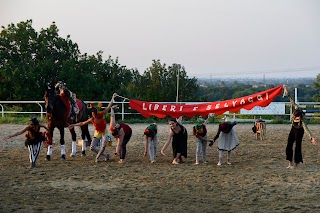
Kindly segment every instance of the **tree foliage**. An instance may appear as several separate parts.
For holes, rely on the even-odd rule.
[[[220,85],[205,85],[199,86],[196,78],[189,78],[183,65],[177,64],[167,65],[157,60],[153,60],[151,66],[141,74],[137,69],[129,69],[125,66],[120,64],[118,58],[113,59],[110,55],[106,61],[102,56],[103,52],[99,51],[94,55],[81,54],[77,43],[73,42],[69,35],[65,38],[59,37],[59,30],[54,21],[48,28],[42,29],[38,32],[33,29],[31,20],[2,27],[0,34],[0,100],[41,100],[47,83],[54,84],[60,80],[66,82],[69,89],[76,93],[78,97],[84,100],[109,100],[114,92],[131,99],[164,102],[192,102],[219,101],[246,96],[275,86],[273,85],[264,86],[254,88],[250,85],[239,84],[229,85],[222,81]],[[312,88],[305,88],[302,92],[307,97],[319,101],[320,75]],[[274,101],[282,101],[280,96]]]
[[[59,30],[54,22],[47,28],[37,32],[32,28],[32,19],[25,22],[21,22],[16,25],[12,24],[2,28],[0,35],[0,84],[1,82],[0,94],[1,100],[38,100],[42,98],[44,89],[47,83],[54,84],[58,81],[61,80],[67,83],[67,87],[77,94],[77,96],[85,100],[109,100],[114,92],[130,98],[154,101],[175,101],[176,95],[176,90],[177,74],[179,74],[180,85],[179,90],[180,92],[179,101],[188,101],[197,96],[197,89],[196,79],[189,79],[184,69],[181,65],[174,64],[167,68],[165,64],[161,64],[159,60],[154,60],[151,66],[141,76],[138,70],[129,69],[119,63],[118,58],[112,60],[111,55],[105,62],[102,56],[103,52],[99,51],[94,55],[81,54],[78,47],[77,43],[72,41],[69,35],[65,38],[59,37]]]

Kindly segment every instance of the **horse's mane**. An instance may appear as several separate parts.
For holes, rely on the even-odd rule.
[[[66,123],[67,117],[66,118],[67,113],[67,109],[60,97],[60,96],[56,94],[56,92],[52,89],[48,88],[45,93],[45,95],[47,98],[48,103],[46,103],[47,107],[47,113],[51,113],[52,119],[53,122],[57,123],[61,123],[61,125],[64,125]]]

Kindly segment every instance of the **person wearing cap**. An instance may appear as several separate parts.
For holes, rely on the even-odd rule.
[[[145,129],[144,133],[146,142],[145,145],[144,157],[146,157],[149,149],[149,155],[151,163],[155,163],[156,154],[158,142],[158,136],[157,125],[156,123],[152,123]]]
[[[204,164],[208,163],[207,162],[206,158],[206,154],[207,142],[211,142],[213,140],[208,140],[207,134],[207,130],[206,126],[210,117],[208,115],[208,117],[203,123],[199,123],[194,126],[193,127],[193,134],[196,138],[196,160],[195,165],[198,165],[199,163],[200,155],[202,151],[202,159]]]
[[[113,103],[114,98],[116,95],[116,93],[114,93],[111,100],[106,108],[102,111],[98,111],[97,108],[93,107],[90,109],[91,117],[87,120],[86,121],[73,124],[71,124],[67,127],[70,129],[74,128],[74,126],[82,126],[91,123],[94,125],[95,129],[94,135],[90,146],[91,151],[95,152],[97,154],[95,160],[95,162],[99,162],[99,158],[101,155],[105,156],[107,162],[109,159],[109,154],[105,151],[108,141],[109,138],[107,132],[107,126],[105,118],[105,114],[109,111]],[[97,146],[101,140],[101,145],[99,150]]]
[[[124,163],[125,158],[126,156],[127,148],[127,144],[129,141],[132,135],[132,130],[130,126],[124,123],[120,122],[117,123],[115,119],[115,116],[114,109],[119,107],[116,105],[115,105],[111,107],[110,118],[110,130],[112,134],[117,141],[116,152],[113,154],[116,156],[118,155],[120,158],[121,159],[117,162],[121,164]]]
[[[223,119],[223,122],[219,124],[218,132],[217,133],[213,140],[214,141],[209,144],[209,146],[212,146],[213,142],[217,140],[219,137],[219,143],[218,147],[219,151],[219,160],[217,164],[219,166],[223,165],[222,164],[223,155],[224,151],[227,151],[227,165],[231,165],[231,151],[236,148],[239,144],[239,141],[236,133],[233,128],[233,127],[238,123],[234,121],[233,123],[229,122],[225,119]]]
[[[25,144],[29,151],[29,159],[31,164],[30,168],[34,168],[36,165],[36,160],[37,160],[39,156],[42,143],[45,140],[44,133],[40,132],[40,127],[44,128],[47,130],[49,129],[44,125],[40,124],[37,118],[35,117],[34,117],[29,120],[29,125],[22,129],[22,130],[15,133],[11,135],[7,136],[4,137],[4,140],[20,135],[26,132],[25,137],[26,137]]]

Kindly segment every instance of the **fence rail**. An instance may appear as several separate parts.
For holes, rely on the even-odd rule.
[[[45,102],[43,101],[0,101],[0,105],[2,117],[4,117],[6,113],[7,114],[40,114],[41,120],[45,115],[46,114],[45,107]],[[39,111],[13,111],[7,110],[5,109],[5,105],[21,105],[22,104],[35,104],[39,106]],[[131,112],[125,111],[126,108],[125,105],[129,105],[129,103],[128,101],[124,101],[122,102],[114,102],[114,104],[120,105],[121,111],[116,113],[121,115],[122,120],[124,120],[126,115],[141,114],[137,112]],[[305,109],[309,107],[313,108],[318,111],[320,107],[320,102],[298,102],[299,106],[303,109]],[[319,119],[320,115],[320,113],[309,113],[305,110],[307,116],[312,119]],[[109,101],[83,101],[87,104],[94,103],[101,103],[105,105],[109,104]],[[178,102],[181,104],[193,104],[198,103],[200,102]],[[289,113],[282,114],[285,115],[291,115],[292,113],[292,107],[290,107]],[[291,106],[291,102],[285,102],[286,107],[287,106]],[[263,114],[266,115],[275,115],[273,114]],[[6,108],[10,109],[10,107],[9,106]],[[127,109],[131,108],[128,106]],[[271,102],[274,103],[278,103],[276,102]],[[256,114],[251,114],[254,115],[258,115]]]
[[[0,105],[2,117],[4,117],[6,113],[7,114],[40,114],[41,120],[45,115],[46,114],[45,107],[45,101],[0,101]],[[23,104],[36,104],[40,107],[39,111],[9,111],[11,110],[6,111],[5,109],[5,105],[20,105]],[[121,114],[122,120],[124,120],[125,115],[130,114],[139,114],[141,113],[125,112],[125,108],[124,106],[125,104],[129,104],[129,102],[114,102],[114,104],[121,105],[121,112],[115,113],[116,114]],[[95,103],[109,104],[109,101],[84,101],[86,104]]]

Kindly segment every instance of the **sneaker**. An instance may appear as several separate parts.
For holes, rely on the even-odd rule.
[[[220,166],[222,165],[221,162],[218,162],[217,165]]]
[[[227,165],[232,165],[232,163],[231,162],[227,162]]]

